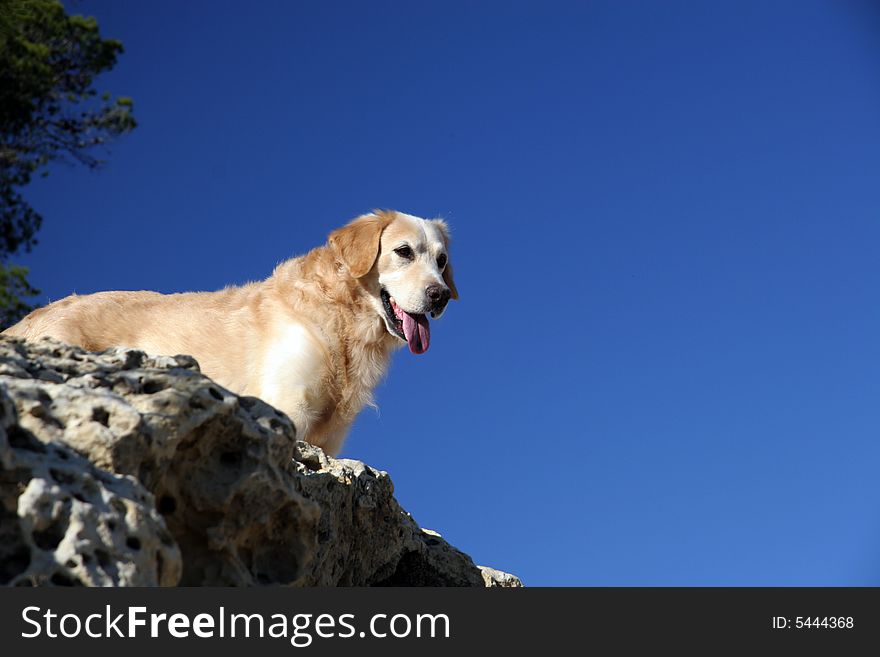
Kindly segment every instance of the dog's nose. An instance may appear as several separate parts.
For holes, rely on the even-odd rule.
[[[428,299],[435,307],[438,306],[442,307],[450,300],[451,293],[448,287],[433,284],[426,287],[426,294]]]

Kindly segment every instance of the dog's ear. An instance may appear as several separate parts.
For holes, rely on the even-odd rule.
[[[329,243],[354,278],[361,278],[370,272],[378,256],[381,234],[385,228],[393,219],[393,214],[382,211],[378,211],[374,213],[358,217],[345,226],[332,232],[329,237]]]
[[[443,272],[443,279],[445,283],[450,290],[452,299],[459,299],[458,293],[453,276],[453,270],[451,262],[451,256],[448,256],[447,264]],[[440,219],[434,219],[433,222],[438,228],[442,236],[448,252],[450,243],[450,231],[448,226],[444,220]]]
[[[459,299],[459,295],[453,278],[453,272],[452,267],[450,262],[447,262],[446,266],[443,273],[443,277],[444,281],[450,290],[452,299],[457,300]]]

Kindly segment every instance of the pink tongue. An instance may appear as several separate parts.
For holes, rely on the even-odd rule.
[[[413,315],[401,310],[403,315],[402,319],[403,325],[403,329],[410,351],[414,354],[421,354],[428,350],[430,339],[430,330],[428,320],[424,314],[419,314]]]

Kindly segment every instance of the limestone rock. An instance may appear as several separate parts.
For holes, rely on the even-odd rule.
[[[435,533],[423,530],[396,502],[389,476],[358,461],[328,458],[320,449],[295,439],[295,430],[287,417],[258,399],[234,395],[199,373],[197,364],[190,356],[152,357],[135,350],[118,349],[96,354],[49,340],[31,343],[0,336],[0,391],[6,442],[1,442],[3,512],[0,536],[0,583],[82,583],[88,585],[395,585],[522,586],[515,577],[479,567]]]
[[[0,386],[0,584],[24,586],[40,585],[139,586],[172,585],[179,580],[182,566],[180,551],[154,507],[153,496],[131,477],[113,475],[96,467],[61,442],[43,443],[19,424],[15,408],[8,394]]]
[[[519,578],[511,574],[488,567],[484,566],[478,566],[482,574],[485,586],[489,588],[518,588],[523,586]]]

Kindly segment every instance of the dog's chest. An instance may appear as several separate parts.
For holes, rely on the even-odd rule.
[[[289,415],[297,427],[299,436],[320,445],[324,432],[344,432],[364,405],[372,403],[372,392],[386,370],[390,353],[388,339],[357,341],[353,344],[339,336],[346,334],[346,327],[334,326],[329,331],[305,323],[289,322],[276,328],[266,350],[261,375],[260,397]]]
[[[277,328],[265,352],[262,365],[262,396],[266,401],[281,400],[293,394],[306,393],[311,397],[320,392],[321,385],[326,385],[328,366],[327,350],[309,328],[299,322],[289,322]]]

